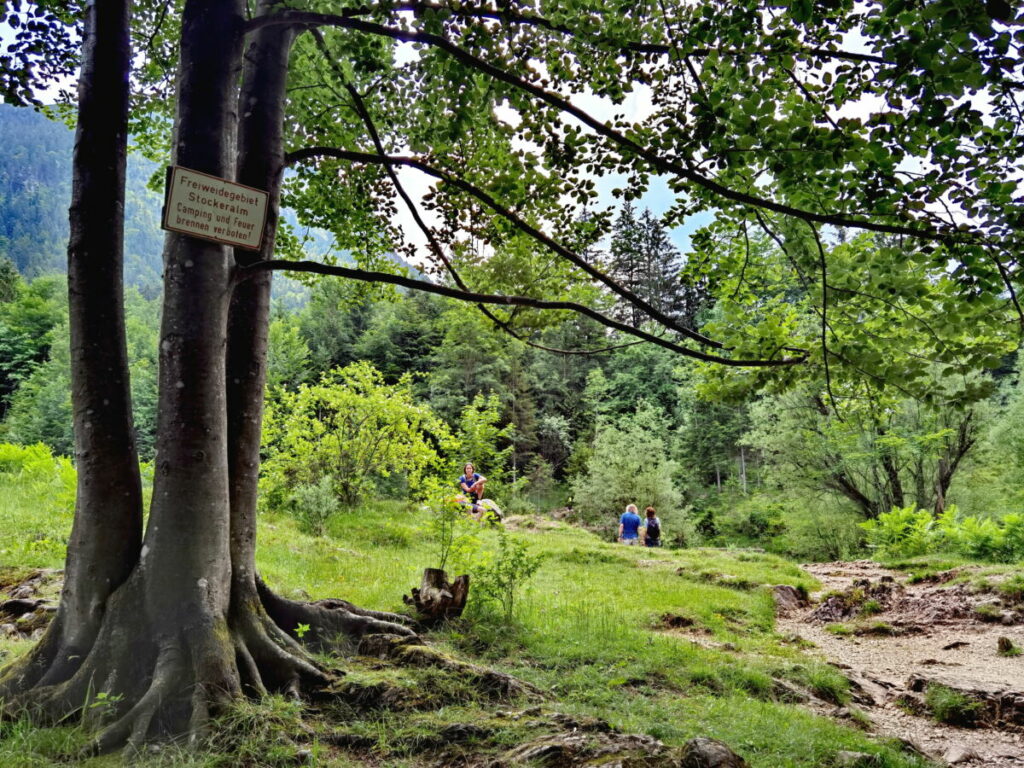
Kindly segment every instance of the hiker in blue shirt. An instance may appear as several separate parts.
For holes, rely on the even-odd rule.
[[[619,542],[628,545],[638,545],[640,540],[639,537],[639,529],[642,521],[639,515],[635,504],[629,504],[620,519],[619,532]]]
[[[472,462],[464,464],[464,474],[459,478],[458,483],[461,490],[474,502],[476,502],[483,498],[486,478],[475,472]]]
[[[464,474],[458,478],[458,484],[460,489],[466,497],[465,503],[470,507],[473,518],[478,521],[483,517],[484,509],[478,502],[483,498],[486,478],[475,472],[473,463],[465,463],[464,468]]]

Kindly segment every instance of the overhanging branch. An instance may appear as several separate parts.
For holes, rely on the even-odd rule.
[[[685,179],[726,200],[771,211],[814,223],[941,241],[950,240],[962,235],[921,227],[879,223],[871,220],[849,218],[845,215],[818,213],[794,207],[727,187],[687,166],[668,159],[630,139],[565,99],[475,56],[442,36],[422,31],[399,29],[355,18],[330,14],[289,11],[269,18],[262,23],[299,24],[314,26],[334,26],[390,38],[398,41],[422,43],[443,50],[460,62],[514,87],[560,111],[573,116],[597,134],[646,161],[656,171]]]
[[[411,167],[440,180],[474,197],[523,232],[564,258],[607,287],[614,293],[635,306],[660,324],[705,346],[724,350],[724,345],[684,326],[597,269],[584,259],[533,226],[494,199],[489,193],[462,179],[429,165],[418,158],[402,156],[385,156],[330,147],[308,147],[288,153],[285,160],[288,164],[317,157],[331,157],[354,162],[404,166]]]
[[[419,14],[430,12],[444,13],[454,18],[491,21],[522,26],[532,26],[580,40],[592,45],[637,54],[667,55],[673,53],[671,45],[624,40],[602,35],[585,35],[564,25],[557,24],[544,17],[502,9],[446,6],[438,3],[424,2],[404,2],[393,5],[394,12],[410,11]],[[687,49],[683,55],[701,58],[716,54],[721,56],[746,57],[804,56],[828,60],[842,60],[871,64],[886,65],[892,63],[880,56],[851,51],[818,47],[788,46],[747,49],[700,47]],[[343,9],[338,15],[348,18],[370,15],[380,10],[369,7]],[[246,34],[268,24],[279,23],[272,17],[259,17],[249,21],[246,26]]]
[[[248,265],[237,267],[240,275],[267,270],[300,272],[336,276],[368,282],[389,284],[469,302],[502,306],[524,306],[537,309],[569,311],[586,316],[605,326],[694,359],[735,367],[779,367],[803,363],[806,359],[806,353],[796,358],[762,359],[729,359],[683,346],[645,331],[614,320],[589,307],[575,302],[556,300],[544,300],[521,296],[505,296],[472,292],[389,273],[356,269],[307,261],[265,260]]]
[[[389,163],[383,162],[384,167],[396,191],[402,199],[418,227],[422,232],[435,256],[442,264],[458,287],[466,292],[470,290],[447,255],[432,229],[424,221],[414,201],[405,189],[393,167]],[[547,352],[565,355],[579,355],[583,356],[605,353],[621,347],[641,343],[640,341],[617,345],[608,346],[594,350],[573,350],[557,348],[537,343],[522,336],[513,329],[510,324],[499,317],[484,304],[477,304],[478,310],[498,327],[517,340],[527,345]],[[338,68],[334,67],[335,73],[342,82],[352,100],[355,110],[362,120],[379,158],[387,158],[382,140],[371,115],[358,91]],[[314,29],[313,34],[316,44],[329,60],[331,55],[326,43],[318,29]]]

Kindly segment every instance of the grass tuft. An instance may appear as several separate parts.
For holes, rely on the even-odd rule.
[[[998,590],[1001,596],[1006,600],[1015,604],[1024,604],[1024,576],[1019,574],[1013,576],[1000,584],[999,583]]]
[[[969,726],[974,725],[980,713],[982,707],[981,703],[960,692],[942,685],[932,683],[928,685],[925,691],[925,707],[936,721],[953,725]]]
[[[877,600],[869,599],[862,604],[860,608],[860,615],[867,616],[875,615],[882,612],[884,610],[881,604]]]

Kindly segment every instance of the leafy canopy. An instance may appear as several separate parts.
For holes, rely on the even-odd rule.
[[[832,345],[832,336],[862,325],[851,290],[868,295],[876,308],[896,291],[896,325],[926,337],[932,320],[979,321],[997,338],[1013,330],[1008,312],[1022,314],[1015,295],[1024,219],[1018,182],[1024,157],[1020,103],[1023,33],[1009,4],[935,0],[927,3],[794,0],[781,6],[748,0],[687,3],[646,0],[623,7],[607,0],[501,3],[408,2],[357,4],[304,0],[284,7],[269,2],[250,9],[247,31],[286,23],[302,27],[290,62],[286,147],[290,167],[285,197],[301,225],[323,226],[360,267],[392,270],[387,254],[421,255],[447,282],[465,289],[573,300],[604,312],[613,297],[668,329],[656,342],[682,346],[689,355],[733,363],[819,362],[854,365],[885,381],[921,378],[908,359],[892,365],[852,340]],[[695,332],[607,276],[590,249],[611,231],[614,212],[597,190],[604,176],[626,200],[643,196],[657,176],[677,195],[662,224],[670,228],[703,211],[715,217],[712,241],[696,244],[689,289],[733,283],[733,307],[722,307],[717,324]],[[136,8],[135,123],[139,145],[154,157],[165,150],[173,91],[178,9]],[[12,3],[4,16],[13,27],[37,18],[7,49],[10,75],[2,84],[5,98],[26,100],[67,67],[72,3]],[[816,301],[822,314],[816,329],[742,289],[746,281],[772,277],[772,266],[750,256],[753,233],[782,244],[805,301]],[[486,309],[490,321],[529,338],[545,329],[535,309]],[[872,235],[872,260],[851,260],[825,242],[836,229]],[[1001,341],[939,350],[953,366],[990,366]],[[415,206],[420,217],[412,235],[395,217],[405,205]],[[299,240],[283,233],[281,255],[300,256]],[[427,193],[419,200],[408,194],[413,179]],[[750,244],[741,259],[732,244]]]

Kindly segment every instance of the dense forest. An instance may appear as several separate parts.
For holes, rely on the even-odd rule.
[[[71,195],[71,156],[74,132],[59,121],[47,119],[37,112],[0,103],[0,135],[4,135],[4,145],[0,155],[0,251],[28,278],[65,271],[68,231],[68,211]],[[125,280],[148,296],[156,295],[160,288],[162,238],[159,226],[161,195],[148,186],[158,166],[133,153],[129,165],[126,190],[125,259]]]
[[[369,496],[423,494],[425,476],[456,477],[463,461],[473,461],[491,480],[490,492],[509,510],[570,508],[587,523],[610,531],[622,506],[634,501],[657,506],[673,543],[753,543],[798,557],[833,558],[854,554],[864,546],[862,523],[898,507],[995,520],[1019,505],[1024,449],[1015,426],[1024,416],[1014,356],[1005,344],[993,374],[958,375],[933,362],[920,374],[932,388],[882,386],[869,375],[808,373],[787,381],[710,367],[649,343],[636,343],[588,320],[552,313],[531,319],[533,339],[507,333],[472,305],[424,294],[317,279],[279,289],[271,331],[264,502],[306,516],[310,507],[355,504]],[[0,438],[17,443],[44,443],[60,454],[73,453],[65,287],[62,276],[71,132],[36,113],[2,106],[0,119],[7,141],[0,151],[0,254],[7,264],[0,277]],[[741,294],[765,304],[790,301],[795,325],[815,322],[813,299],[794,279],[726,284],[701,271],[700,250],[714,245],[697,237],[694,252],[685,256],[671,243],[665,225],[648,210],[626,203],[617,211],[610,238],[594,246],[592,254],[622,284],[686,327],[695,329],[728,322]],[[127,242],[128,334],[137,431],[142,458],[153,459],[159,307],[159,196],[145,186],[154,166],[134,160],[129,175]],[[346,413],[374,412],[365,429],[396,435],[390,450],[356,456],[369,432],[345,431]],[[835,260],[870,259],[877,242],[835,231],[829,244]],[[770,238],[754,239],[753,247],[768,264],[785,257]],[[644,319],[632,308],[618,310],[617,320],[639,328]],[[352,465],[336,458],[349,449]]]

